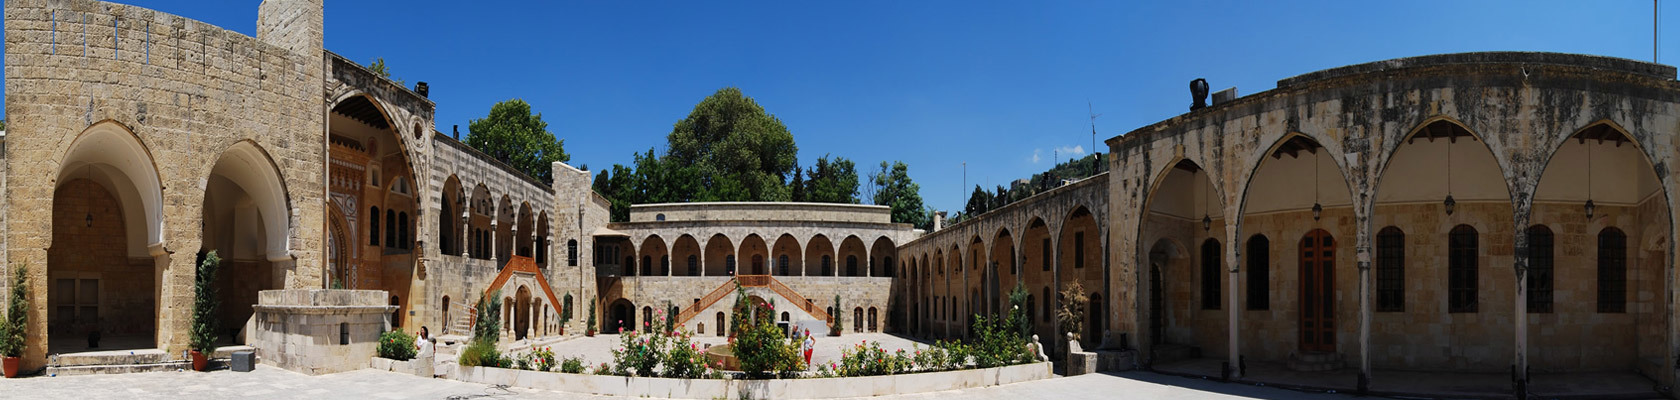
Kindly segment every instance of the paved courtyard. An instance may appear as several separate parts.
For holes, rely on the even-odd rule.
[[[310,376],[260,365],[255,372],[239,373],[224,370],[206,373],[169,372],[61,377],[39,377],[0,381],[0,391],[5,399],[51,399],[72,398],[80,400],[109,399],[188,398],[313,399],[329,398],[424,399],[602,399],[610,397],[517,388],[501,388],[442,379],[428,379],[390,372],[363,370],[319,376]],[[1303,393],[1272,388],[1222,383],[1142,372],[1129,372],[1116,375],[1098,374],[1067,378],[1057,378],[1002,386],[897,396],[875,397],[871,399],[1008,399],[1264,399],[1352,399],[1343,395]]]

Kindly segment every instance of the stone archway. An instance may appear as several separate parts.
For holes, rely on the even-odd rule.
[[[219,308],[219,326],[226,334],[221,337],[231,344],[244,344],[244,330],[253,314],[258,292],[282,288],[291,273],[289,204],[284,183],[272,161],[262,149],[252,142],[242,141],[224,151],[207,176],[200,225],[202,230],[200,257],[214,250],[222,261],[215,285],[221,304]]]
[[[51,244],[47,251],[46,311],[45,352],[51,354],[92,350],[162,348],[159,338],[166,336],[165,321],[183,319],[190,313],[180,310],[161,311],[159,299],[166,293],[182,294],[180,284],[191,284],[168,276],[154,249],[162,249],[162,188],[155,165],[146,146],[123,125],[109,121],[95,124],[75,139],[61,164],[52,197]]]

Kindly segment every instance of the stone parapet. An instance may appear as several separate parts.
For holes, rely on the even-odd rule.
[[[249,341],[263,360],[285,369],[308,374],[322,374],[340,372],[369,367],[367,361],[375,354],[379,335],[390,328],[390,316],[397,308],[378,301],[384,297],[384,291],[306,289],[302,290],[274,290],[259,292],[259,304],[255,306],[255,333]]]

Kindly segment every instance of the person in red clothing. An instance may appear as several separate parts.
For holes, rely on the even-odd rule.
[[[807,366],[811,365],[811,360],[814,348],[814,339],[807,328],[804,333],[804,339],[802,344],[804,357]]]

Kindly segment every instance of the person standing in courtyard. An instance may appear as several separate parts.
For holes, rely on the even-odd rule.
[[[808,329],[806,329],[803,334],[804,338],[802,345],[803,354],[807,366],[809,367],[811,363],[811,360],[815,344],[814,339]]]

